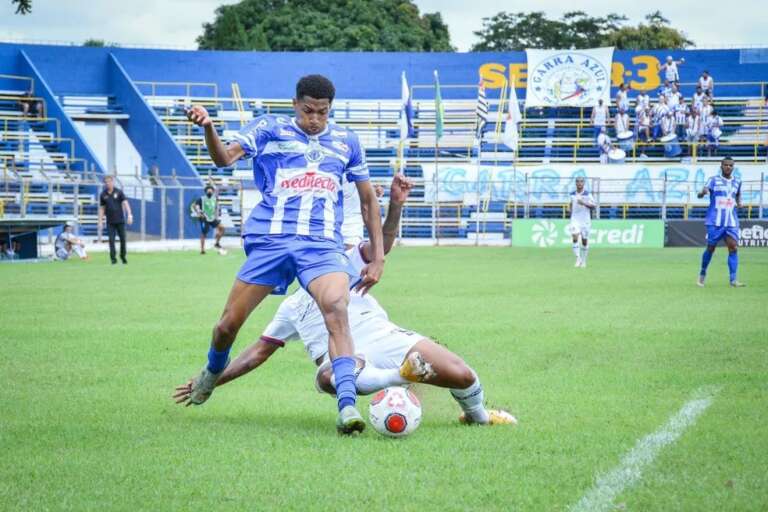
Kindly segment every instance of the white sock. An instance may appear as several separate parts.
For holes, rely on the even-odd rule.
[[[357,389],[359,394],[364,395],[370,394],[387,387],[407,384],[410,382],[400,376],[399,368],[389,369],[383,369],[372,366],[369,362],[365,366],[358,376],[356,382]]]
[[[574,255],[578,258],[580,257],[580,251],[578,242],[574,242],[572,246],[573,251]]]
[[[586,263],[588,254],[588,246],[581,246],[580,257],[582,261],[582,262]]]
[[[475,382],[465,389],[451,389],[450,392],[453,397],[458,403],[467,416],[477,423],[486,424],[491,420],[483,404],[484,400],[484,394],[482,386],[476,373],[473,371],[475,378]]]

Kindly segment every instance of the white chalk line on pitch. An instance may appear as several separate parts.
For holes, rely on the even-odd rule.
[[[705,387],[699,389],[693,394],[693,398],[689,401],[658,430],[639,440],[632,450],[625,455],[617,467],[597,479],[595,485],[574,505],[569,510],[573,512],[587,512],[606,511],[614,508],[613,500],[624,490],[638,482],[642,477],[643,469],[652,463],[662,448],[672,444],[683,434],[685,430],[693,425],[697,419],[712,403],[715,394],[719,391],[720,387]]]

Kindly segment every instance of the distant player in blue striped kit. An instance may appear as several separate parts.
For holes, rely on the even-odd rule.
[[[350,284],[364,293],[380,279],[384,263],[383,236],[378,202],[371,184],[363,150],[357,137],[352,131],[327,122],[336,90],[331,81],[321,75],[308,75],[298,81],[293,102],[295,117],[279,115],[262,115],[241,129],[228,144],[222,142],[208,113],[201,105],[194,106],[188,110],[188,119],[203,128],[208,152],[218,167],[230,166],[240,159],[251,160],[255,184],[263,196],[245,222],[242,235],[247,258],[237,275],[222,316],[214,328],[207,365],[193,382],[188,404],[200,405],[209,398],[219,377],[229,362],[229,352],[239,330],[250,314],[268,294],[285,294],[288,287],[296,278],[318,305],[329,333],[329,354],[336,384],[339,413],[336,426],[340,434],[352,434],[364,430],[365,422],[355,407],[356,401],[354,345],[351,337],[347,310]],[[372,259],[359,274],[343,250],[341,231],[343,216],[343,183],[345,179],[356,185],[372,247]]]
[[[702,191],[697,194],[699,199],[709,194],[710,202],[706,218],[707,238],[707,246],[702,256],[701,270],[697,283],[701,288],[705,285],[706,271],[719,241],[723,240],[729,251],[728,264],[731,287],[741,287],[746,286],[737,280],[739,227],[738,210],[741,206],[741,180],[733,175],[734,163],[733,158],[725,157],[721,162],[721,175],[710,177]]]

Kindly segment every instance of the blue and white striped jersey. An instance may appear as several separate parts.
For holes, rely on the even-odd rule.
[[[733,175],[731,179],[726,179],[720,175],[710,177],[707,182],[706,187],[709,191],[710,202],[706,218],[705,224],[709,226],[722,227],[731,227],[738,228],[739,224],[738,213],[736,207],[736,196],[740,192],[741,184],[741,180]]]
[[[363,150],[356,135],[350,130],[329,123],[324,131],[312,137],[299,128],[294,118],[285,116],[265,115],[257,118],[241,129],[233,138],[244,150],[243,159],[252,159],[255,184],[262,195],[262,200],[252,211],[244,226],[243,235],[307,235],[324,237],[341,243],[340,229],[343,219],[343,177],[352,182],[368,180],[369,174]]]

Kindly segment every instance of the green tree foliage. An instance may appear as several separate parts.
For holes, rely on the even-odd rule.
[[[11,3],[16,5],[16,9],[15,14],[19,14],[24,15],[31,13],[32,7],[32,0],[12,0]]]
[[[682,49],[694,45],[693,41],[689,40],[684,33],[669,26],[669,20],[665,19],[660,12],[657,11],[646,16],[647,24],[640,24],[636,27],[623,27],[609,35],[605,40],[606,45],[628,50],[645,49],[651,50],[656,49]]]
[[[236,4],[218,7],[214,21],[203,25],[204,32],[197,40],[200,49],[239,50],[307,51],[319,50],[330,51],[455,51],[451,45],[448,30],[439,13],[420,15],[418,8],[411,0],[244,0]]]
[[[683,33],[669,26],[669,21],[657,11],[645,17],[649,24],[640,24],[636,27],[627,27],[623,24],[628,20],[625,16],[613,13],[603,17],[592,17],[581,11],[573,11],[565,14],[558,20],[549,20],[544,12],[518,13],[501,12],[490,18],[484,18],[482,30],[473,32],[481,40],[472,47],[472,51],[504,51],[523,50],[527,48],[574,48],[578,49],[605,46],[615,46],[620,49],[629,49],[684,48],[693,44]]]
[[[87,39],[83,44],[82,46],[87,47],[104,47],[107,45],[106,44],[104,40],[96,39]]]

